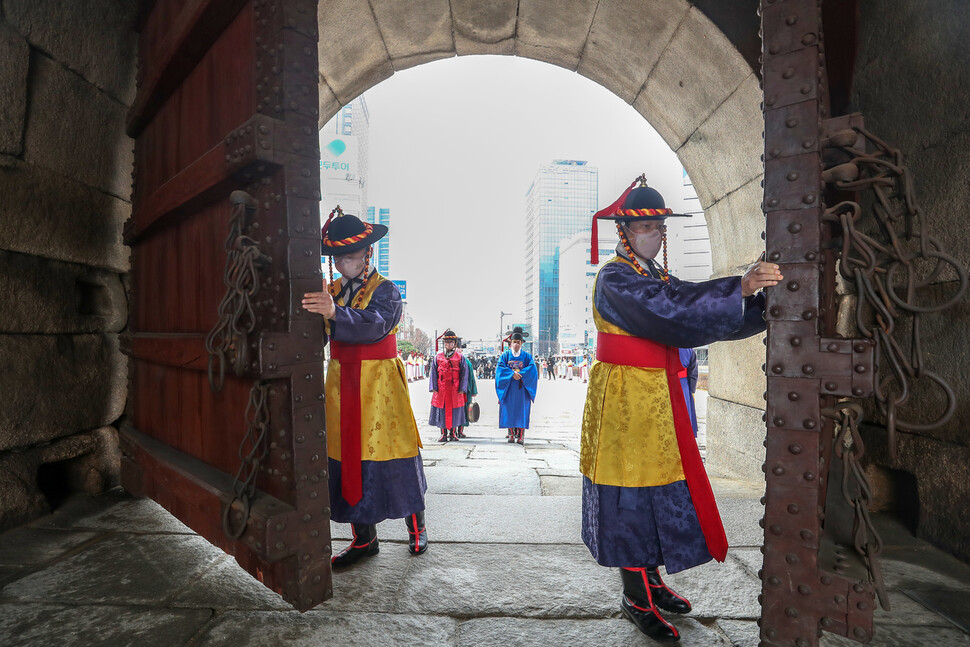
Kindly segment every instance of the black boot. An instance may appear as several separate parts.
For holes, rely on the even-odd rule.
[[[452,429],[451,431],[450,429],[450,435],[449,440],[454,441],[459,441],[459,437],[456,430]]]
[[[379,550],[379,541],[377,537],[376,524],[351,524],[354,537],[351,545],[338,554],[332,557],[332,567],[337,568],[348,566],[363,558],[377,554]]]
[[[461,426],[457,428],[457,437],[461,439],[467,438],[466,437],[466,435],[463,431],[464,426]]]
[[[408,549],[411,554],[418,555],[426,551],[428,546],[428,542],[424,510],[405,517],[405,521],[409,535],[409,542]]]
[[[637,627],[642,633],[660,642],[671,642],[680,640],[679,633],[676,628],[665,620],[660,614],[652,600],[647,580],[645,569],[634,569],[620,568],[624,596],[621,602],[621,608],[623,612]]]
[[[517,443],[519,444],[523,444],[524,442],[524,429],[520,428],[519,428],[517,432]]]
[[[657,568],[653,569],[645,569],[647,579],[652,599],[656,606],[662,609],[673,613],[684,614],[689,613],[692,609],[690,602],[685,598],[671,590],[662,579]]]
[[[507,439],[508,443],[514,443],[515,441],[514,431],[513,429],[509,429],[507,433]]]
[[[441,434],[438,440],[439,443],[443,443],[448,441],[449,439],[449,435],[447,430],[443,428],[441,430]]]

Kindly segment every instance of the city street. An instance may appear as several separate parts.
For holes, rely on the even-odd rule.
[[[426,514],[430,545],[425,555],[409,556],[403,520],[390,520],[379,524],[380,554],[334,574],[334,598],[304,615],[296,612],[239,568],[231,557],[211,546],[150,500],[134,499],[118,489],[99,498],[76,497],[53,514],[0,536],[0,646],[15,647],[136,645],[140,647],[389,646],[408,644],[461,647],[632,646],[653,644],[619,614],[620,584],[617,571],[596,565],[582,542],[578,451],[585,384],[577,381],[540,381],[532,421],[523,446],[508,443],[498,426],[493,382],[479,380],[482,421],[467,428],[465,441],[438,444],[438,432],[427,424],[430,398],[426,379],[411,384],[412,403],[420,426],[428,487]],[[713,483],[731,547],[726,563],[710,563],[666,578],[672,587],[693,601],[692,614],[669,617],[682,633],[682,645],[757,647],[758,635],[762,485],[713,478]],[[918,540],[890,518],[876,516],[884,539],[883,568],[893,606],[892,613],[877,610],[874,646],[970,646],[970,636],[912,599],[912,591],[945,592],[952,600],[970,597],[970,567]],[[348,524],[332,524],[335,552],[344,548],[351,537]],[[821,644],[840,647],[858,644],[826,634]]]

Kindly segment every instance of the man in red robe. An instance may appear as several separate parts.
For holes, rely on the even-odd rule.
[[[430,374],[429,390],[433,393],[429,424],[441,428],[441,435],[438,442],[459,441],[458,429],[468,424],[465,411],[466,396],[469,386],[469,371],[464,358],[458,349],[458,337],[450,328],[442,335],[444,350],[438,353],[433,362]]]

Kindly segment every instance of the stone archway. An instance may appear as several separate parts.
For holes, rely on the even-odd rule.
[[[324,123],[344,105],[397,71],[444,58],[469,55],[513,55],[539,60],[572,70],[602,85],[636,109],[657,131],[676,154],[694,182],[710,230],[714,271],[717,276],[736,274],[763,251],[762,178],[763,124],[759,78],[732,42],[697,6],[684,0],[658,3],[629,0],[601,3],[584,0],[505,0],[483,3],[466,0],[425,0],[403,3],[339,0],[319,5],[320,123]],[[764,346],[756,339],[715,345],[711,350],[710,413],[708,428],[708,463],[713,471],[743,478],[760,479],[764,452],[761,444],[764,378],[759,369]]]

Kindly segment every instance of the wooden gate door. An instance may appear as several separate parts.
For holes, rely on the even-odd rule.
[[[233,555],[242,567],[302,611],[332,596],[326,442],[322,379],[323,333],[320,320],[299,308],[303,293],[320,290],[317,0],[159,0],[148,3],[140,28],[139,90],[127,126],[137,143],[132,215],[124,235],[133,252],[129,332],[124,347],[130,358],[129,410],[122,438],[124,487],[133,494],[151,497],[203,537]]]

